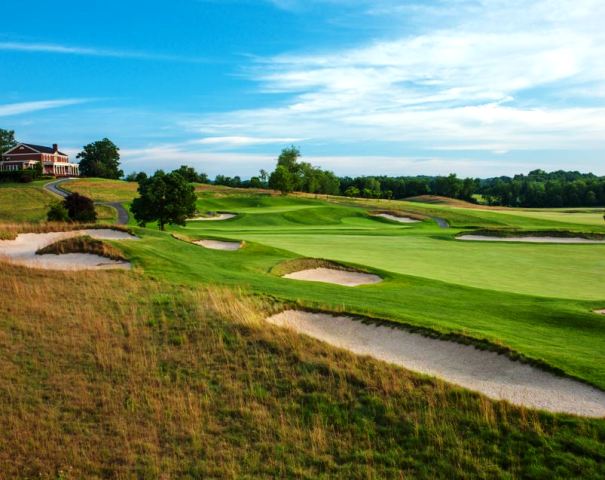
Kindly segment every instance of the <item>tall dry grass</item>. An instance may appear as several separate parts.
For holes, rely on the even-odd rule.
[[[483,478],[545,476],[555,468],[561,475],[598,477],[605,474],[602,445],[605,435],[604,422],[555,417],[511,407],[381,363],[351,355],[289,332],[263,324],[264,301],[233,290],[218,288],[187,289],[146,279],[131,272],[96,272],[58,273],[2,265],[0,285],[0,478]]]

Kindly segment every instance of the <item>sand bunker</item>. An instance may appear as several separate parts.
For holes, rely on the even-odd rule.
[[[284,278],[329,283],[352,287],[361,285],[374,284],[382,281],[381,277],[376,275],[359,272],[341,270],[321,267],[321,268],[308,269],[295,272],[284,275]]]
[[[594,313],[602,315],[605,315],[605,309],[601,309],[599,310],[595,310]]]
[[[381,214],[376,214],[373,216],[384,218],[393,221],[401,223],[417,223],[421,220],[417,220],[410,217],[406,217],[391,215],[393,214],[379,213]]]
[[[188,221],[216,221],[227,220],[233,218],[237,217],[236,216],[235,214],[226,213],[222,213],[214,216],[206,217],[201,216],[188,219]]]
[[[130,262],[113,260],[94,254],[84,253],[50,254],[36,255],[36,251],[61,240],[68,238],[86,235],[99,240],[134,240],[138,238],[125,232],[109,229],[88,229],[62,232],[42,233],[31,233],[19,234],[15,240],[0,240],[0,256],[4,260],[14,264],[27,266],[32,268],[56,270],[126,269],[130,268]]]
[[[572,244],[594,244],[605,243],[605,240],[590,239],[579,237],[530,236],[503,237],[484,235],[463,235],[456,238],[459,240],[482,241],[503,242],[516,242],[539,243],[549,243]]]
[[[492,399],[505,400],[517,405],[555,412],[561,412],[591,417],[605,417],[605,392],[568,378],[560,377],[529,365],[513,361],[503,355],[448,341],[429,338],[397,328],[365,324],[349,317],[294,311],[289,310],[266,319],[269,323],[289,328],[360,355],[366,355],[422,373],[442,378],[447,381],[484,394]]]
[[[234,251],[242,248],[242,242],[232,242],[212,240],[201,240],[193,242],[194,243],[209,249],[229,251]]]

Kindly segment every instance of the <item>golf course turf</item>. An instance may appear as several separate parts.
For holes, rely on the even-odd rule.
[[[261,303],[263,313],[271,314],[287,307],[322,312],[344,313],[379,322],[388,321],[427,335],[453,339],[493,350],[605,389],[605,316],[593,313],[605,306],[605,245],[528,244],[456,241],[456,236],[481,229],[516,229],[524,231],[555,231],[594,234],[605,234],[605,226],[587,221],[588,212],[568,213],[525,215],[530,211],[501,211],[416,202],[362,200],[339,198],[314,198],[308,195],[280,195],[223,188],[198,188],[198,213],[231,212],[237,217],[215,222],[187,222],[187,226],[171,226],[163,233],[150,223],[146,228],[137,227],[131,217],[130,226],[140,241],[119,243],[120,250],[133,266],[133,271],[114,275],[136,282],[154,282],[179,291],[178,299],[201,289],[225,287]],[[302,282],[280,276],[308,263],[311,267],[332,266],[378,275],[383,282],[351,288],[319,282]],[[135,194],[130,183],[88,179],[71,182],[65,187],[77,192],[82,182],[83,192],[98,200],[122,201],[127,206]],[[583,420],[581,424],[596,429],[580,450],[582,460],[595,465],[605,458],[601,445],[605,437],[604,420]],[[229,251],[202,248],[193,242],[202,240],[245,242],[245,248]],[[412,215],[423,220],[416,223],[399,223],[373,216],[376,211],[395,211],[401,216]],[[158,316],[171,315],[173,306],[164,307],[165,298],[159,293]],[[451,228],[440,228],[431,217],[445,218]],[[317,351],[330,348],[305,339]],[[539,460],[536,472],[550,471]],[[544,419],[571,417],[545,414]],[[555,451],[567,448],[557,444]]]

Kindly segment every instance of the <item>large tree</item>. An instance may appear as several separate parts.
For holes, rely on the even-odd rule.
[[[196,197],[194,187],[178,173],[174,172],[167,174],[159,169],[152,177],[141,180],[138,187],[139,197],[134,200],[131,206],[131,211],[139,225],[144,226],[150,222],[157,221],[160,230],[164,230],[166,224],[172,224],[185,225],[186,218],[192,216],[196,209]]]
[[[0,154],[5,152],[14,147],[17,143],[15,139],[15,131],[11,130],[0,129]]]
[[[80,161],[80,173],[82,176],[106,178],[111,179],[120,179],[123,175],[123,171],[119,169],[120,161],[119,149],[109,138],[107,138],[85,145],[82,151],[76,156]]]
[[[287,168],[283,165],[278,165],[273,173],[269,176],[269,187],[273,189],[278,190],[285,194],[292,192],[294,188],[294,177]]]

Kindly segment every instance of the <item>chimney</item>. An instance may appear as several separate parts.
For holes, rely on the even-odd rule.
[[[58,152],[58,144],[53,144],[53,150],[55,153]]]

